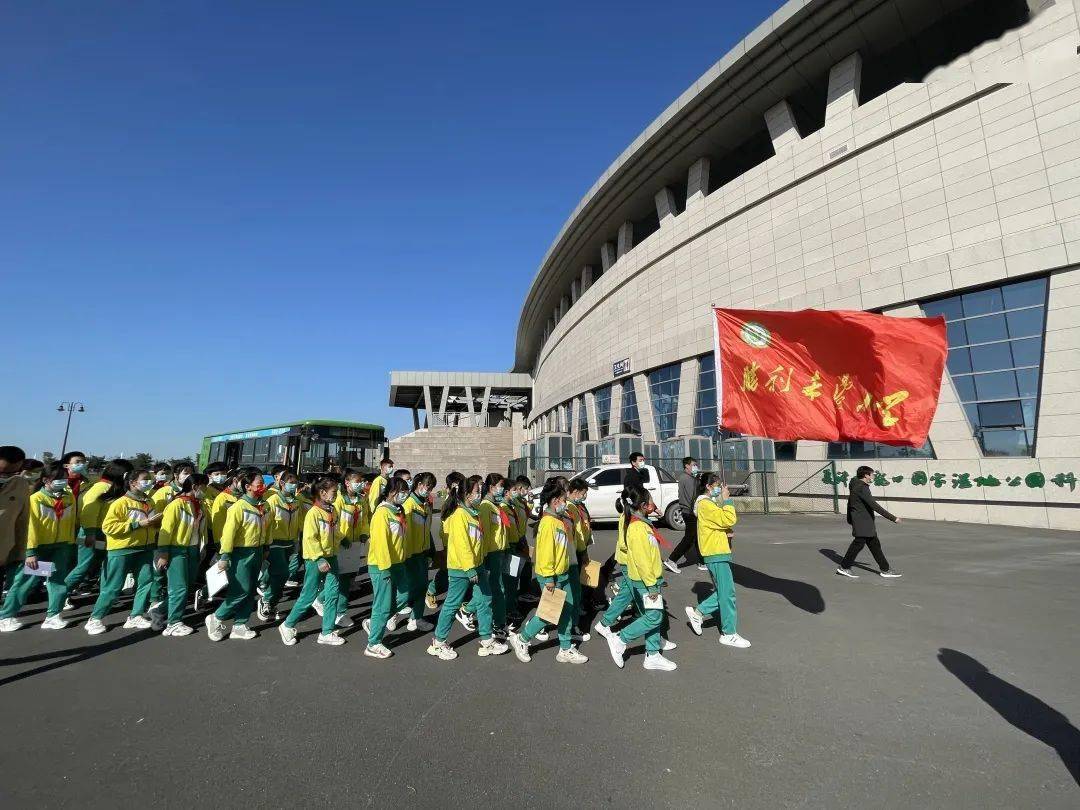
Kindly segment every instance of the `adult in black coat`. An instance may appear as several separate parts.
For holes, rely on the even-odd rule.
[[[851,571],[851,566],[864,546],[868,546],[879,567],[880,576],[888,578],[901,577],[900,573],[892,571],[877,536],[874,513],[876,512],[894,523],[899,523],[900,519],[883,508],[872,495],[869,485],[873,475],[872,468],[864,465],[858,468],[855,479],[850,482],[847,509],[847,521],[852,527],[853,540],[836,572],[839,575],[854,578],[858,576]]]

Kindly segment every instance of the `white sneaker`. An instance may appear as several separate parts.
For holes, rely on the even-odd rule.
[[[74,610],[75,606],[70,598],[65,600],[63,610],[67,611]]]
[[[430,622],[424,619],[409,619],[407,626],[407,630],[410,632],[428,632],[434,629],[434,625]]]
[[[288,589],[295,589],[299,588],[299,581],[291,579],[286,581],[284,587]]]
[[[149,612],[153,612],[159,610],[163,607],[163,601],[159,600],[151,603],[149,607]]]
[[[673,650],[678,648],[678,644],[665,638],[662,638],[661,651],[664,652]]]
[[[705,617],[694,607],[688,606],[685,609],[690,627],[696,635],[702,636],[702,625]]]
[[[541,643],[547,642],[550,638],[549,631],[545,628],[540,631],[534,636],[534,640]]]
[[[398,623],[399,619],[398,614],[392,614],[388,619],[385,626],[385,633],[391,633],[397,630]]]
[[[290,628],[283,622],[277,627],[283,643],[287,646],[294,646],[297,642],[297,632],[295,628]]]
[[[224,633],[225,629],[224,624],[212,613],[205,616],[204,623],[207,629],[207,633],[209,640],[216,642],[221,641],[224,637]]]
[[[610,633],[606,639],[612,659],[619,668],[623,668],[625,662],[624,657],[626,649],[626,645],[616,633]]]
[[[858,575],[853,573],[850,569],[847,569],[842,567],[838,567],[835,572],[836,574],[850,578],[858,578]]]
[[[445,661],[456,659],[459,654],[445,642],[441,642],[433,638],[430,644],[426,651],[428,655],[435,657]]]
[[[189,635],[195,632],[193,628],[181,622],[181,623],[170,624],[162,631],[162,635],[172,637],[181,637]]]
[[[347,614],[339,614],[335,620],[335,626],[344,629],[353,627],[355,623]]]
[[[152,621],[144,616],[137,616],[133,615],[128,617],[123,626],[126,629],[135,629],[142,630],[152,628]]]
[[[364,655],[367,656],[380,659],[386,659],[392,656],[393,652],[383,644],[376,645],[369,645],[365,647]]]
[[[652,653],[645,656],[643,667],[648,670],[667,671],[674,671],[677,667],[676,663],[667,659],[660,653]]]
[[[899,578],[903,575],[898,572],[890,570],[891,571],[880,571],[879,576],[883,578]]]
[[[261,598],[258,602],[256,611],[258,618],[262,621],[269,621],[271,617],[271,608],[268,602]]]
[[[475,631],[477,628],[476,621],[474,617],[460,609],[459,609],[454,617],[467,631]]]
[[[13,632],[19,629],[24,625],[22,623],[18,618],[13,617],[9,618],[0,619],[0,632]]]
[[[721,644],[728,646],[739,648],[748,648],[752,645],[750,642],[736,633],[732,634],[725,634],[721,635],[719,640]]]
[[[366,618],[362,620],[362,628],[365,633],[370,636],[370,627],[371,623],[370,618]]]
[[[125,577],[121,592],[129,592],[134,590],[135,584],[135,580],[133,574],[127,573]]]
[[[677,574],[681,573],[681,569],[676,563],[669,559],[665,559],[663,562],[664,567],[673,573]]]
[[[523,639],[519,633],[509,633],[508,640],[510,645],[519,661],[526,663],[531,662],[531,655],[529,650],[530,644]]]
[[[234,623],[229,635],[229,639],[247,640],[251,640],[257,637],[257,633],[249,628],[248,628],[246,624]]]
[[[84,626],[86,631],[89,635],[98,635],[106,632],[106,627],[100,619],[94,618],[90,618]]]
[[[324,606],[320,598],[316,598],[312,604],[313,609],[320,618],[324,615]]]
[[[43,630],[57,630],[66,628],[68,626],[69,622],[63,619],[61,614],[54,614],[54,615],[47,617],[42,623],[40,627]]]
[[[580,628],[575,627],[572,631],[572,640],[577,643],[587,642],[591,640],[591,634],[587,632],[583,632]]]
[[[508,645],[493,639],[481,640],[478,651],[478,656],[482,657],[494,655],[499,655],[507,653],[510,649]]]
[[[560,649],[556,656],[556,662],[560,663],[583,664],[588,662],[588,657],[578,651],[574,646],[567,649]]]
[[[708,568],[707,565],[703,564],[699,564],[696,566],[698,571],[708,572]]]
[[[604,638],[608,638],[612,633],[611,629],[602,623],[602,621],[598,621],[598,622],[593,628],[595,632],[599,635]]]
[[[209,603],[210,599],[207,590],[204,588],[200,588],[194,593],[193,604],[193,608],[196,613],[204,606]]]
[[[259,597],[264,597],[267,589],[261,585],[257,585],[256,592]]]
[[[340,646],[345,644],[346,640],[335,632],[332,632],[328,634],[320,634],[316,643],[332,646]]]

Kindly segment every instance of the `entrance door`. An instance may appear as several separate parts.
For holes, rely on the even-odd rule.
[[[240,466],[241,453],[243,444],[243,441],[231,441],[226,443],[224,458],[225,463],[228,469],[235,469]]]
[[[287,446],[285,459],[283,462],[291,471],[299,471],[301,437],[297,435],[295,436],[289,436],[287,440]]]

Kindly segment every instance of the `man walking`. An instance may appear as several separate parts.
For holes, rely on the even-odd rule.
[[[899,578],[901,574],[891,570],[876,533],[874,511],[895,523],[900,523],[900,519],[881,507],[871,493],[869,485],[873,475],[872,467],[863,465],[857,469],[856,478],[850,482],[847,510],[847,521],[852,527],[853,540],[835,573],[851,578],[858,578],[851,570],[852,565],[864,546],[868,546],[879,567],[880,576],[886,578]]]
[[[678,502],[685,526],[683,538],[672,550],[668,558],[664,562],[664,566],[673,573],[680,573],[679,561],[684,558],[687,564],[696,564],[703,567],[697,546],[697,520],[693,508],[697,496],[699,465],[695,459],[688,456],[683,459],[683,470],[678,479]]]

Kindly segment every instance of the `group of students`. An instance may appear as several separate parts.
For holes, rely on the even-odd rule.
[[[284,645],[297,644],[297,625],[312,609],[322,618],[317,643],[339,647],[347,641],[338,631],[354,626],[347,607],[357,570],[343,570],[340,556],[363,543],[372,592],[370,615],[361,622],[367,638],[363,654],[381,660],[394,655],[383,639],[403,624],[410,632],[433,633],[426,653],[444,662],[459,655],[448,641],[455,621],[477,634],[479,657],[512,652],[523,663],[531,660],[531,643],[557,635],[559,663],[582,664],[589,660],[576,646],[591,639],[581,622],[587,603],[604,610],[593,630],[606,640],[613,661],[622,668],[628,643],[645,640],[644,668],[671,672],[677,665],[663,654],[677,646],[668,639],[660,536],[650,520],[657,510],[647,489],[630,479],[619,498],[618,542],[597,587],[582,586],[581,572],[590,562],[592,523],[586,503],[589,487],[583,479],[548,478],[539,496],[538,517],[532,522],[531,482],[525,477],[447,475],[436,547],[432,529],[437,482],[434,474],[395,470],[391,459],[382,460],[378,474],[349,469],[304,482],[282,465],[265,474],[254,466],[231,470],[215,462],[199,472],[190,464],[137,469],[121,458],[108,463],[97,480],[89,480],[85,454],[74,452],[43,466],[30,465],[19,447],[0,446],[0,557],[6,593],[0,613],[0,633],[20,628],[18,613],[43,579],[48,598],[42,629],[55,630],[68,626],[69,595],[89,594],[88,582],[97,571],[99,588],[85,631],[93,636],[106,631],[105,619],[124,590],[134,590],[125,629],[154,629],[171,638],[195,632],[183,619],[190,609],[198,613],[209,605],[208,579],[227,578],[222,603],[203,619],[210,641],[255,639],[252,618],[275,624]],[[716,590],[696,606],[685,607],[690,628],[700,636],[705,619],[715,617],[724,645],[749,647],[738,632],[729,538],[738,516],[718,474],[701,473],[695,505],[699,548]],[[557,623],[550,625],[534,613],[526,622],[524,607],[559,589],[565,596]],[[277,609],[290,585],[300,592],[284,617]],[[617,569],[610,605],[605,599],[603,581]],[[427,621],[426,611],[439,609],[436,622]],[[628,610],[630,622],[616,631]]]

